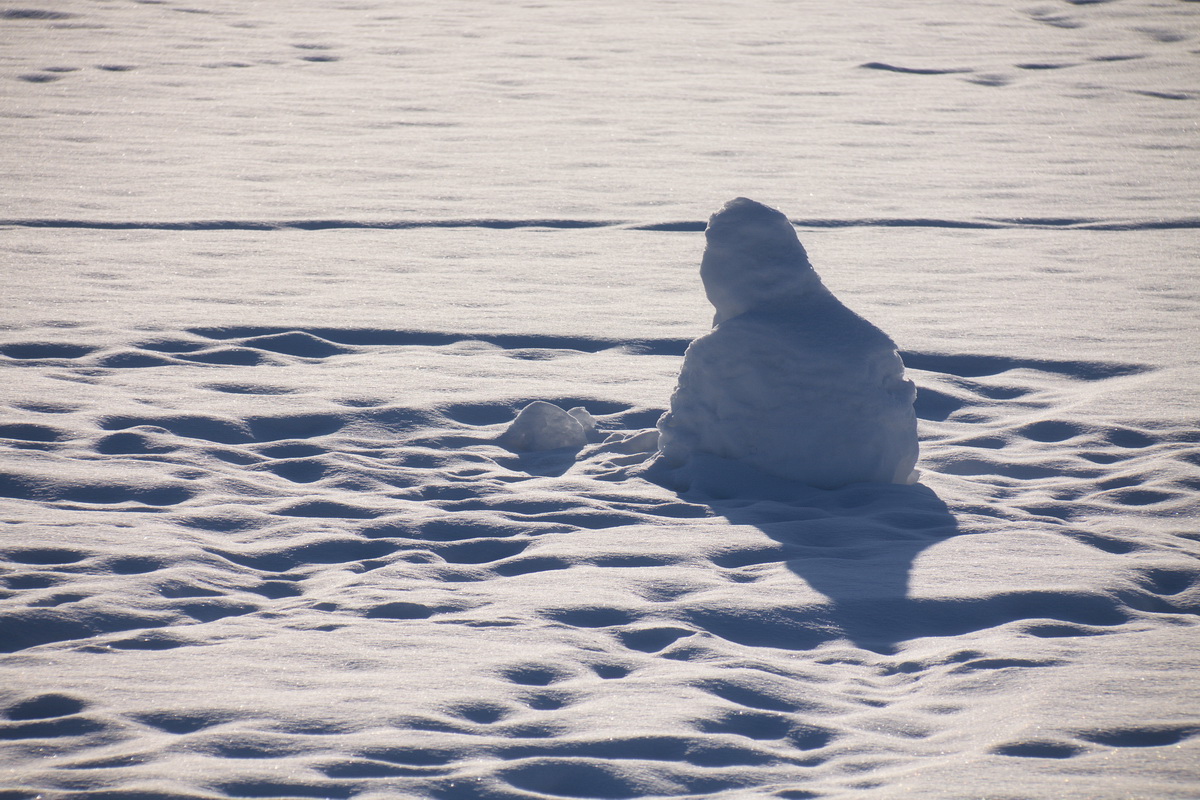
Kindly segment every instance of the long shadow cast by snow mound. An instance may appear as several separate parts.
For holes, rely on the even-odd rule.
[[[704,505],[734,525],[755,527],[777,544],[766,548],[728,552],[713,559],[719,567],[734,568],[781,562],[828,601],[824,605],[799,608],[779,608],[766,623],[728,620],[721,635],[755,645],[804,650],[841,637],[874,652],[894,653],[900,643],[914,638],[954,635],[1004,622],[1003,617],[1020,609],[989,607],[985,600],[936,601],[911,597],[910,582],[912,567],[923,551],[961,533],[953,513],[936,493],[924,485],[861,483],[830,491],[804,486],[755,472],[721,458],[689,469],[687,488],[679,486],[678,476],[656,475],[653,467],[646,476],[678,490],[682,499]]]
[[[924,551],[963,533],[947,505],[931,489],[922,485],[857,484],[831,491],[784,484],[768,477],[758,488],[723,497],[696,486],[682,495],[691,503],[702,503],[734,524],[756,527],[778,544],[770,548],[732,552],[713,560],[720,566],[734,568],[780,561],[828,601],[816,606],[774,608],[769,614],[749,617],[712,612],[699,622],[712,632],[741,644],[806,650],[841,637],[876,653],[894,654],[902,643],[919,638],[956,636],[1024,620],[1053,620],[1069,626],[1113,626],[1128,620],[1119,602],[1101,593],[1085,594],[1044,589],[1020,589],[981,585],[977,594],[938,596],[914,591],[910,575]]]
[[[901,643],[917,638],[954,636],[1024,620],[1039,620],[1038,629],[1078,631],[1080,626],[1114,626],[1129,620],[1120,600],[1106,594],[985,585],[946,597],[933,588],[939,576],[914,588],[911,579],[915,565],[927,549],[963,533],[947,504],[925,485],[856,484],[829,491],[807,487],[760,473],[735,462],[704,456],[678,471],[651,465],[643,475],[738,525],[755,526],[776,543],[770,547],[726,553],[713,560],[721,567],[734,568],[781,562],[828,601],[824,606],[775,607],[769,616],[750,617],[721,609],[709,611],[698,622],[710,631],[742,644],[808,649],[841,636],[875,652],[893,653]],[[1069,388],[1148,372],[1151,366],[1116,362],[1027,359],[990,355],[904,352],[906,367],[941,375],[948,382],[919,386],[915,407],[919,420],[942,421],[976,403],[995,412],[1010,400],[1017,403],[1048,385]],[[1034,425],[1014,424],[1015,434],[1032,440],[1057,442],[1083,431],[1048,416]],[[1108,442],[1146,442],[1137,431],[1122,429],[1106,434]],[[1028,464],[1003,464],[995,455],[989,468],[1027,475]],[[960,391],[953,394],[941,390],[949,383]]]

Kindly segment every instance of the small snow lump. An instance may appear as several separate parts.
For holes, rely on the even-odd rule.
[[[579,449],[588,443],[587,431],[577,417],[582,409],[573,409],[575,416],[550,402],[534,401],[523,408],[515,419],[497,440],[500,445],[514,452],[534,452],[564,448]]]
[[[659,421],[661,463],[671,469],[712,461],[698,456],[716,456],[813,487],[834,488],[856,482],[913,483],[916,479],[917,443],[914,384],[907,379],[895,344],[885,333],[844,306],[821,282],[786,215],[747,198],[736,198],[709,219],[700,273],[708,297],[717,310],[713,330],[690,343],[669,409]]]

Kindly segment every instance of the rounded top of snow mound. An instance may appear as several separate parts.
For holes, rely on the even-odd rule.
[[[782,212],[747,198],[739,197],[730,201],[710,218],[705,232],[707,245],[700,269],[706,294],[717,310],[715,324],[757,308],[782,306],[824,287],[813,269],[791,223]]]

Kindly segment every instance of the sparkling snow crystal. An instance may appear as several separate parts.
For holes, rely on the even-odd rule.
[[[707,244],[700,270],[708,298],[716,308],[714,329],[689,345],[669,411],[658,421],[664,465],[682,468],[703,454],[742,463],[767,473],[818,487],[830,488],[863,481],[912,483],[918,451],[913,383],[904,377],[904,366],[890,337],[838,301],[813,270],[790,222],[781,212],[745,198],[736,198],[711,217],[706,230]]]

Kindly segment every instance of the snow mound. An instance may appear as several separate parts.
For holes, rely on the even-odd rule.
[[[895,344],[885,333],[843,305],[822,283],[788,219],[780,212],[744,197],[731,201],[709,219],[701,273],[707,296],[716,308],[714,329],[689,345],[669,410],[659,421],[661,461],[670,468],[694,467],[696,454],[707,454],[747,464],[764,472],[811,486],[833,488],[857,482],[913,483],[918,452],[914,384],[907,379]]]
[[[543,401],[534,401],[525,406],[498,440],[500,445],[514,452],[532,452],[568,448],[578,450],[587,444],[589,427],[594,429],[595,423],[585,409],[577,408],[568,412],[556,405]]]

